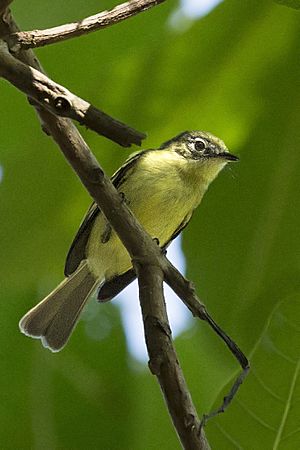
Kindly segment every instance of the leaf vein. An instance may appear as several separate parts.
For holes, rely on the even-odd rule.
[[[237,399],[236,402],[239,403],[242,408],[252,417],[259,423],[264,427],[272,431],[276,431],[276,429],[272,426],[267,423],[256,414],[247,406],[244,403]]]
[[[252,375],[256,378],[258,382],[266,391],[267,392],[274,398],[279,401],[279,402],[284,403],[284,399],[278,395],[270,388],[266,385],[266,384],[257,373],[257,372],[252,369]]]
[[[284,427],[285,426],[288,415],[292,402],[292,398],[295,388],[297,379],[299,374],[300,366],[300,359],[299,359],[297,364],[292,378],[289,392],[286,404],[283,413],[281,420],[275,439],[274,443],[273,450],[275,450],[278,448],[279,444],[282,439],[282,435]]]

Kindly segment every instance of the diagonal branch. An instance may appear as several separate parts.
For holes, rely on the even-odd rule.
[[[0,75],[28,96],[33,99],[50,112],[57,115],[70,118],[125,147],[129,146],[133,143],[139,145],[146,136],[145,135],[118,121],[72,93],[62,86],[54,82],[41,72],[23,63],[12,56],[9,52],[7,46],[4,41],[0,41]]]
[[[220,406],[215,410],[203,416],[201,423],[204,426],[208,420],[220,413],[224,412],[232,401],[240,386],[248,374],[250,367],[249,361],[237,345],[220,327],[213,319],[208,312],[205,306],[197,296],[193,284],[189,281],[166,259],[162,263],[165,280],[172,289],[188,308],[194,316],[204,321],[206,321],[211,328],[224,342],[233,355],[239,363],[242,369],[242,371],[236,378],[228,394],[224,397]]]
[[[8,39],[9,46],[12,51],[18,51],[22,48],[24,49],[40,47],[58,42],[83,35],[118,23],[150,8],[164,2],[166,0],[132,0],[125,3],[118,5],[111,10],[102,12],[86,18],[80,21],[59,26],[43,30],[23,31],[10,35]]]
[[[2,15],[6,10],[10,4],[14,0],[0,0],[0,15]]]

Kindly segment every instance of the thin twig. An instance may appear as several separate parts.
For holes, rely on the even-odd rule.
[[[20,48],[26,49],[40,47],[83,35],[118,23],[163,2],[167,0],[133,0],[128,2],[118,5],[111,10],[102,12],[86,18],[80,21],[59,26],[43,30],[23,31],[10,35],[8,39],[9,46],[12,51],[19,51]]]
[[[249,364],[248,360],[239,348],[216,323],[209,314],[205,306],[197,296],[193,284],[188,280],[167,260],[165,260],[163,270],[164,268],[165,280],[173,290],[185,304],[195,317],[198,317],[202,320],[206,321],[210,326],[222,339],[225,342],[229,349],[234,355],[243,369],[247,368]]]
[[[242,368],[242,372],[237,376],[228,394],[224,397],[221,405],[215,410],[210,413],[203,416],[201,423],[205,425],[208,420],[220,413],[224,412],[232,401],[240,386],[246,377],[250,369],[250,363],[238,346],[220,327],[213,319],[208,312],[205,305],[200,300],[197,296],[193,284],[188,280],[167,260],[165,260],[163,269],[165,280],[196,318],[197,317],[207,322],[214,332],[223,340]]]
[[[0,75],[11,83],[28,96],[33,99],[49,111],[57,115],[70,118],[77,121],[81,124],[125,147],[129,146],[133,143],[137,145],[141,145],[142,140],[147,136],[143,133],[139,132],[109,116],[84,100],[73,94],[62,86],[56,83],[39,71],[23,63],[15,58],[9,52],[5,41],[0,41]]]

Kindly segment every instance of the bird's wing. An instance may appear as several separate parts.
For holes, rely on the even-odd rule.
[[[71,275],[77,268],[82,260],[86,258],[85,250],[92,227],[96,218],[101,212],[96,203],[92,203],[84,218],[74,239],[67,255],[64,272],[66,277],[67,276]],[[145,150],[134,155],[125,162],[112,177],[112,181],[115,187],[119,189],[125,180],[127,178],[134,168],[138,159],[149,150]]]
[[[135,270],[132,268],[128,270],[128,271],[109,280],[104,282],[104,283],[100,288],[97,295],[97,299],[101,302],[105,302],[110,300],[118,294],[125,288],[133,281],[135,280],[136,276]]]
[[[110,300],[118,294],[124,289],[132,282],[136,279],[136,274],[133,267],[126,272],[111,279],[104,282],[104,283],[100,288],[98,292],[97,297],[100,302],[105,302]],[[167,242],[162,248],[164,252],[170,244],[181,232],[188,224],[193,213],[189,213],[184,219],[177,229],[174,232],[170,238]]]
[[[85,250],[87,243],[89,235],[95,220],[100,211],[96,203],[92,203],[83,220],[71,245],[67,255],[64,272],[65,276],[70,276],[77,268],[82,260],[85,259]]]
[[[188,214],[187,214],[181,223],[174,232],[168,241],[164,244],[163,249],[164,250],[168,249],[167,248],[171,243],[183,230],[188,224],[192,216],[193,212],[193,211]]]

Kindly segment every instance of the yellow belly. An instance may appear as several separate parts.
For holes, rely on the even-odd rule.
[[[107,243],[101,243],[101,239],[106,229],[107,223],[102,213],[97,218],[90,237],[88,247],[88,262],[91,270],[99,279],[111,279],[114,275],[123,273],[132,267],[130,256],[118,237],[116,233],[112,230],[110,238]],[[167,203],[160,201],[159,197],[152,193],[151,198],[136,198],[128,204],[132,211],[148,233],[154,238],[158,239],[161,246],[165,245],[187,215],[190,208],[178,207],[177,201],[172,201]],[[127,198],[125,189],[122,190]]]

